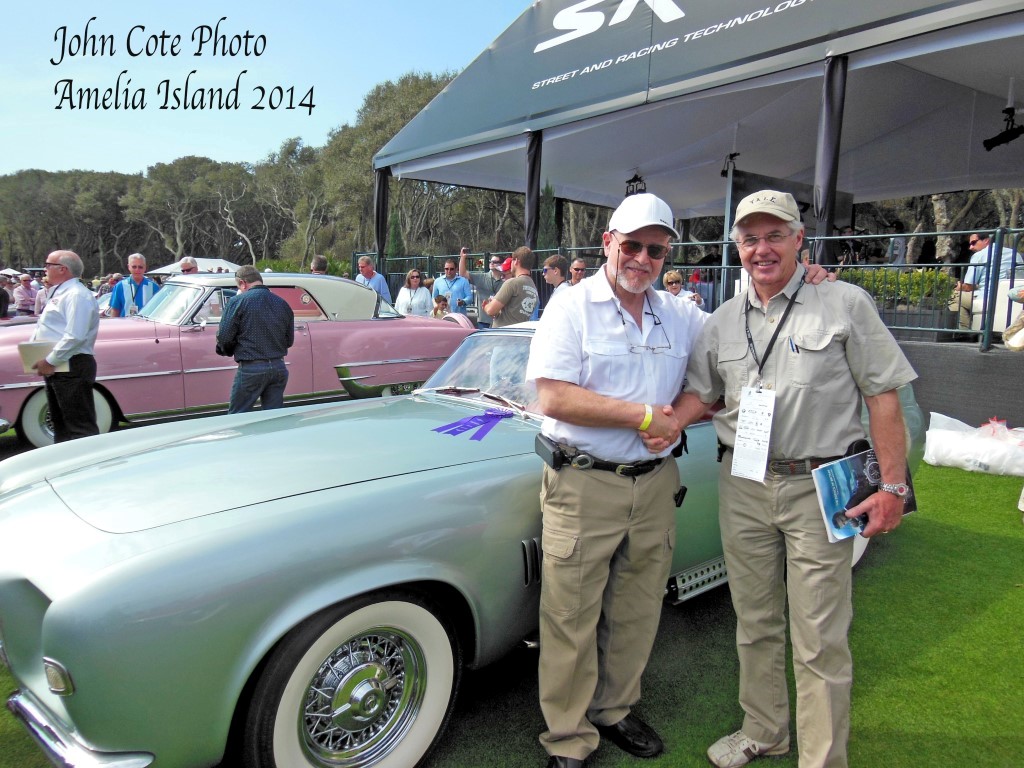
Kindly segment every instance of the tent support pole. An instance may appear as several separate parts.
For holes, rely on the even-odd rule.
[[[386,274],[385,253],[389,219],[389,181],[392,175],[390,167],[386,167],[377,170],[375,174],[374,205],[374,215],[375,247],[377,258],[376,269]]]
[[[815,231],[816,237],[813,247],[813,263],[826,265],[836,264],[833,241],[819,238],[832,236],[834,228],[835,200],[848,64],[846,55],[826,58],[817,144],[813,204],[816,226]]]
[[[525,246],[535,250],[537,246],[540,215],[540,205],[541,187],[540,182],[543,136],[543,131],[530,131],[527,153],[526,204],[525,209]]]

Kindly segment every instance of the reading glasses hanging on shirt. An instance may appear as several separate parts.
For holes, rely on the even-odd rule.
[[[640,345],[630,344],[629,349],[630,353],[640,354],[646,351],[656,355],[671,350],[671,342],[667,334],[660,319],[650,306],[649,298],[645,295],[645,301],[647,308],[643,315],[652,318],[652,322],[656,328],[660,328],[661,333],[665,340],[665,345]],[[616,307],[621,323],[625,329],[626,323],[620,309]]]

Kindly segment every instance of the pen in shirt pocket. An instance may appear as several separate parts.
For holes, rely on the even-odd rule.
[[[789,337],[789,344],[791,349],[794,353],[799,354],[800,352],[799,347],[794,343],[793,337]]]

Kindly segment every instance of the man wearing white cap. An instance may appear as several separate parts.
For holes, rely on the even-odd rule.
[[[782,755],[790,750],[789,711],[786,675],[786,607],[788,602],[797,696],[797,735],[800,768],[846,768],[852,662],[847,637],[851,616],[851,566],[853,538],[830,544],[818,504],[810,469],[848,453],[865,435],[861,420],[861,396],[869,408],[871,437],[881,469],[882,488],[846,514],[851,517],[867,514],[864,536],[888,532],[900,524],[906,492],[905,436],[897,389],[917,377],[878,314],[871,296],[858,287],[840,281],[813,285],[797,259],[805,237],[797,204],[789,193],[765,190],[740,200],[731,234],[750,279],[748,289],[720,306],[705,326],[689,358],[686,392],[674,405],[682,425],[692,423],[723,395],[725,404],[713,420],[723,452],[720,474],[720,524],[731,594],[738,622],[737,642],[740,665],[739,700],[745,716],[740,730],[712,744],[707,757],[719,768],[739,768],[760,755]],[[734,456],[734,446],[756,442],[767,443],[767,454]],[[741,409],[767,414],[762,433],[741,415]],[[647,441],[652,451],[665,447],[663,438]]]
[[[599,733],[637,757],[654,757],[664,749],[659,735],[632,712],[640,697],[640,682],[656,633],[675,535],[674,496],[680,487],[678,469],[670,454],[681,433],[669,405],[681,390],[688,354],[707,316],[691,303],[676,302],[652,288],[677,233],[668,204],[646,192],[626,198],[613,214],[602,240],[607,264],[551,305],[541,317],[531,348],[526,378],[535,381],[545,419],[538,451],[545,459],[541,497],[543,517],[543,560],[540,623],[539,693],[547,728],[540,738],[554,768],[578,768],[599,743]],[[652,456],[641,439],[641,431],[664,440],[665,448]]]

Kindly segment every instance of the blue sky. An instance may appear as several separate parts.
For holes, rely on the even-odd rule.
[[[0,129],[4,150],[0,155],[0,175],[31,168],[54,171],[75,169],[137,173],[158,162],[169,162],[183,155],[201,155],[220,161],[259,161],[278,148],[285,139],[299,135],[308,145],[324,145],[331,130],[353,121],[366,93],[376,84],[413,70],[424,72],[461,71],[530,6],[529,0],[297,0],[278,2],[229,0],[159,3],[148,0],[37,0],[8,6],[0,35]],[[229,93],[238,81],[238,109],[163,110],[166,88],[182,89],[191,70],[192,91],[215,88]],[[71,109],[79,88],[110,89],[138,104],[144,91],[145,108]],[[253,110],[264,87],[264,105],[292,90],[297,105],[312,87],[315,108]],[[219,29],[225,43],[240,46],[235,56],[212,41],[199,48],[200,36],[212,34],[222,16]],[[176,55],[172,49],[174,35],[180,36]],[[247,32],[251,51],[244,54]]]

